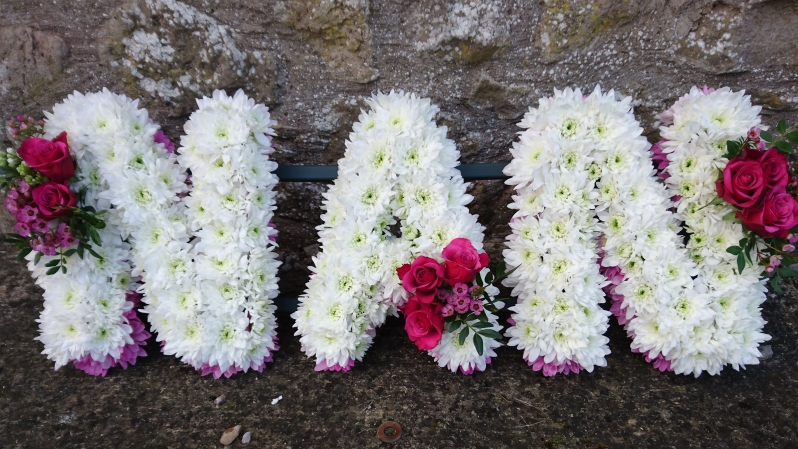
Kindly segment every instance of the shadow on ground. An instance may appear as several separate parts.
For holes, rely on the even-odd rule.
[[[629,350],[629,341],[615,322],[609,332],[612,352],[606,368],[567,377],[545,378],[529,369],[515,348],[502,348],[487,372],[465,377],[438,368],[430,357],[416,349],[403,333],[401,319],[389,318],[366,357],[349,373],[315,373],[312,362],[301,353],[289,316],[278,316],[281,347],[272,366],[262,373],[251,372],[220,380],[203,377],[176,359],[159,353],[153,338],[146,350],[150,355],[126,371],[116,369],[105,378],[93,378],[68,366],[53,372],[53,364],[42,355],[35,321],[42,307],[41,291],[35,286],[23,264],[13,260],[12,248],[3,244],[0,253],[0,448],[218,448],[223,429],[239,424],[253,435],[249,448],[497,448],[508,447],[591,448],[619,447],[732,448],[798,447],[796,339],[798,319],[795,287],[789,286],[787,295],[770,298],[763,307],[774,356],[740,373],[728,368],[721,376],[697,378],[659,373]],[[396,444],[381,443],[376,436],[376,428],[385,420],[399,421],[405,432]],[[224,394],[228,401],[217,408],[213,399]],[[232,447],[243,447],[239,439]]]

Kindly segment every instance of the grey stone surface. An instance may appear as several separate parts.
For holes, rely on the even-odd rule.
[[[13,261],[12,249],[0,243],[0,408],[0,448],[220,448],[220,435],[234,423],[257,436],[251,446],[266,448],[385,448],[375,433],[382,421],[397,421],[404,430],[397,448],[718,448],[789,448],[798,446],[798,423],[794,398],[798,395],[798,309],[795,284],[786,285],[786,294],[772,297],[764,305],[765,331],[772,335],[773,357],[738,373],[728,366],[720,376],[687,377],[661,373],[629,350],[630,341],[613,319],[608,334],[611,352],[607,367],[566,377],[546,378],[528,368],[516,348],[502,347],[486,372],[468,376],[456,375],[438,367],[430,356],[416,349],[404,333],[401,320],[392,317],[379,331],[372,349],[349,373],[318,373],[300,349],[288,316],[278,314],[280,349],[264,373],[251,372],[217,380],[203,376],[174,357],[161,355],[154,339],[146,348],[149,355],[127,370],[113,369],[106,378],[93,378],[68,366],[56,371],[41,353],[35,320],[42,309],[41,291],[34,285],[24,265]],[[217,407],[214,400],[222,394],[228,399]]]

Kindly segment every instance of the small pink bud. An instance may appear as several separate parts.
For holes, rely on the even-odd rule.
[[[769,266],[764,270],[768,273],[773,273],[774,269],[774,267],[770,266]]]
[[[776,267],[780,265],[781,263],[780,259],[778,256],[774,255],[772,257],[771,255],[769,262],[770,266]]]
[[[786,244],[788,245],[783,245],[785,246],[781,249],[785,252],[790,253],[794,251],[795,251],[795,246],[791,244]]]

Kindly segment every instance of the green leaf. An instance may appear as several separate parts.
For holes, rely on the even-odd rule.
[[[65,265],[61,265],[61,270],[63,274],[66,274],[67,273],[67,269]]]
[[[487,310],[493,313],[498,313],[499,309],[494,305],[490,304],[485,304],[487,305],[484,305],[485,310]]]
[[[742,274],[743,271],[745,267],[745,259],[744,255],[741,253],[737,255],[737,260],[738,274]]]
[[[73,248],[64,252],[64,257],[70,257],[78,251],[74,248]]]
[[[456,330],[462,325],[462,321],[458,320],[455,320],[449,324],[448,330],[451,334],[452,333]]]
[[[59,269],[61,267],[53,267],[49,269],[48,269],[46,273],[46,275],[52,275],[56,273]]]
[[[476,316],[478,321],[483,323],[488,322],[488,318],[487,318],[486,314],[482,313],[481,314]]]
[[[32,248],[28,246],[20,250],[17,256],[16,255],[16,260],[23,260],[26,256],[32,252]]]
[[[52,267],[57,265],[60,263],[60,259],[53,259],[45,264],[45,267]]]
[[[779,141],[778,141],[773,144],[779,151],[784,153],[791,154],[795,152],[795,150],[787,141],[781,140]]]
[[[34,258],[34,265],[37,265],[41,259],[43,253],[39,252],[38,251]]]
[[[79,243],[77,250],[77,252],[80,258],[83,259],[84,257],[84,249],[85,247],[83,243]]]
[[[482,287],[484,286],[482,278],[480,273],[477,273],[476,278],[476,282],[478,286]]]
[[[483,341],[479,334],[475,334],[473,338],[473,342],[479,356],[482,356],[484,348],[483,347]]]
[[[733,255],[739,255],[742,251],[742,249],[738,246],[731,246],[726,249],[726,251],[729,253]]]
[[[772,142],[773,138],[771,133],[767,131],[761,131],[760,136],[761,139],[767,142]]]
[[[785,135],[786,139],[793,142],[798,142],[798,131],[792,131],[794,132],[790,132]]]
[[[736,216],[737,211],[735,210],[724,215],[722,218],[723,221],[740,221]]]
[[[89,235],[93,243],[99,246],[101,246],[101,242],[100,237],[96,230],[90,227],[89,231]]]
[[[781,277],[798,277],[798,270],[793,269],[785,267],[781,267],[776,271],[778,271],[778,275]]]
[[[780,285],[779,284],[779,278],[775,275],[770,281],[770,285],[775,292],[778,293],[783,293],[783,291]]]
[[[493,326],[491,323],[486,321],[487,322],[479,322],[471,324],[471,327],[478,329],[483,329],[488,328]],[[483,317],[484,314],[479,315]]]
[[[460,345],[464,345],[465,341],[469,334],[470,328],[466,327],[461,331],[460,331],[458,340]]]
[[[486,275],[485,279],[485,283],[489,285],[492,285],[494,278],[494,274],[491,272],[490,272]]]
[[[91,255],[98,259],[102,259],[103,258],[90,247],[88,247],[86,248]]]
[[[492,329],[487,329],[479,331],[479,334],[483,336],[483,337],[490,338],[497,340],[501,340],[503,337],[500,333]]]
[[[727,148],[727,152],[730,157],[730,158],[735,156],[740,152],[741,148],[741,144],[737,141],[727,140],[726,144]]]
[[[24,244],[28,242],[28,238],[26,238],[14,233],[9,233],[4,236],[3,241],[14,244]]]
[[[776,127],[777,132],[781,133],[779,134],[783,134],[785,133],[787,129],[787,125],[785,119],[783,119],[779,121]]]
[[[497,264],[497,268],[496,271],[497,277],[499,277],[505,272],[506,268],[506,263],[502,260]]]

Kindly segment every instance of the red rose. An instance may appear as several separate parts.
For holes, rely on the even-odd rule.
[[[438,287],[443,283],[444,267],[434,259],[424,256],[419,256],[410,264],[406,264],[397,269],[397,273],[402,282],[403,288],[409,292],[414,293],[419,300],[424,303],[431,303],[435,296]]]
[[[745,208],[752,206],[757,202],[765,186],[764,177],[759,161],[751,159],[747,159],[733,158],[724,169],[722,179],[716,180],[716,186],[719,197],[728,202],[738,207]]]
[[[442,255],[445,260],[444,277],[446,281],[449,285],[453,286],[457,283],[463,283],[467,284],[473,282],[477,273],[488,265],[489,261],[489,256],[485,253],[479,253],[468,239],[464,238],[456,238],[449,243],[443,250]]]
[[[69,213],[69,209],[60,207],[65,206],[75,207],[77,203],[77,199],[74,193],[65,185],[53,182],[46,182],[32,189],[32,197],[34,202],[38,208],[41,215],[45,218],[51,218],[63,215]]]
[[[758,235],[766,238],[773,237],[784,238],[789,234],[789,230],[798,224],[798,202],[789,194],[781,190],[780,193],[775,194],[760,205],[736,213],[736,217],[741,219],[744,225]]]
[[[23,159],[26,164],[40,173],[52,181],[62,183],[74,176],[75,170],[75,165],[69,150],[66,132],[62,132],[61,134],[51,141],[40,138],[31,138],[27,139],[23,142],[18,150],[19,157]]]
[[[402,309],[406,317],[405,329],[409,337],[416,345],[421,350],[430,350],[436,347],[441,340],[444,323],[444,318],[441,312],[443,305],[439,303],[422,303],[417,296],[413,296]]]
[[[786,188],[789,181],[789,175],[788,164],[786,156],[780,152],[775,147],[765,151],[760,160],[760,164],[763,172],[765,186],[764,191],[767,192],[780,191]]]

